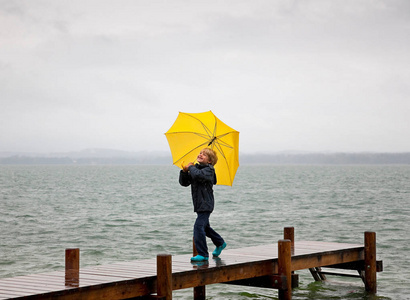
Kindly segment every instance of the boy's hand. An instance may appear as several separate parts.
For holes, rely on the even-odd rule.
[[[193,165],[195,165],[191,162],[186,165],[184,165],[184,161],[181,165],[183,169],[184,172],[187,172],[189,167]]]

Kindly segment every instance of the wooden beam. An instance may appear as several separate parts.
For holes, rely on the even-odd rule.
[[[364,253],[363,246],[359,248],[348,249],[341,251],[334,251],[318,254],[310,254],[292,257],[292,270],[299,270],[312,268],[317,267],[321,267],[329,265],[351,262],[364,259]]]
[[[322,281],[326,280],[326,277],[324,276],[322,276],[321,268],[319,267],[320,268],[314,267],[316,268],[309,268],[309,270],[315,281]]]
[[[339,273],[334,272],[324,271],[321,270],[319,271],[318,272],[320,276],[325,275],[338,276],[345,277],[360,278],[362,277],[358,274]]]
[[[244,279],[268,275],[277,274],[278,272],[278,265],[276,260],[272,259],[268,259],[263,261],[256,261],[237,264],[232,265],[221,268],[204,268],[196,271],[182,272],[173,274],[173,290],[176,290],[218,283],[223,283],[231,281]]]
[[[351,270],[364,271],[365,269],[365,265],[364,260],[358,260],[360,261],[348,262],[350,263],[337,264],[325,266],[327,268],[342,269],[347,270]],[[376,272],[382,272],[383,270],[383,261],[381,260],[376,260]]]
[[[274,289],[283,289],[287,287],[286,277],[285,276],[273,275],[266,275],[268,276],[264,276],[258,277],[227,282],[225,283],[227,284],[256,287]],[[292,274],[292,289],[298,287],[298,285],[299,279],[297,274]]]
[[[125,299],[128,300],[166,300],[166,298],[165,297],[161,297],[157,295],[149,295],[145,296],[141,296],[132,298]]]

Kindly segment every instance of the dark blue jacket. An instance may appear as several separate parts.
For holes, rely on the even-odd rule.
[[[213,186],[217,181],[214,167],[211,165],[204,165],[196,164],[189,167],[187,172],[180,171],[179,182],[181,185],[186,187],[191,185],[191,189],[192,199],[194,207],[194,212],[212,212],[214,209],[214,203]]]

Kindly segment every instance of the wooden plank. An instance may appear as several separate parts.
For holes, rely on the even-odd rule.
[[[18,297],[23,296],[27,294],[26,292],[20,290],[16,291],[10,290],[2,290],[1,293],[7,295],[11,295],[8,297]]]
[[[0,291],[13,291],[11,290],[18,291],[24,291],[22,292],[31,294],[37,292],[51,292],[57,290],[62,290],[66,289],[65,285],[64,284],[58,285],[60,286],[52,285],[48,285],[39,283],[34,285],[35,284],[26,284],[23,282],[12,282],[7,285],[3,284],[0,288]]]
[[[43,274],[23,276],[24,277],[9,278],[0,280],[0,290],[3,286],[12,282],[14,285],[19,284],[23,288],[28,285],[31,286],[35,285],[42,286],[50,286],[55,289],[68,289],[65,286],[65,280],[64,273],[59,277],[57,277],[53,274]],[[80,274],[80,280],[79,287],[107,283],[122,281],[124,280],[123,278],[104,276],[92,275]]]
[[[149,273],[152,274],[156,274],[156,270],[155,269],[147,268],[142,267],[134,269],[119,269],[115,267],[108,267],[104,268],[84,268],[79,271],[83,273],[93,274],[91,273],[99,274],[108,273],[110,272],[120,274],[139,274],[137,273],[145,274]]]
[[[112,265],[98,266],[86,268],[82,268],[82,270],[84,269],[97,270],[104,270],[111,269],[127,271],[149,270],[154,270],[154,272],[156,268],[156,264],[146,263],[142,263],[137,265],[135,264],[127,266],[116,265]]]
[[[295,251],[295,256],[320,252],[335,251],[354,248],[363,247],[362,245],[350,244],[329,243],[325,242],[303,241],[299,241],[294,243]],[[275,256],[277,259],[277,254],[276,243],[271,245],[257,246],[231,250],[231,249],[224,251],[223,258],[227,257],[227,255],[233,255],[239,257],[246,256],[256,260],[256,259],[270,257],[274,258]]]
[[[62,282],[57,282],[59,283],[54,282],[42,281],[31,279],[22,278],[20,279],[11,278],[7,280],[2,280],[0,283],[0,289],[1,289],[5,286],[11,285],[22,286],[20,285],[29,286],[48,286],[51,288],[59,288],[65,284]]]
[[[0,299],[11,299],[21,297],[25,295],[23,294],[18,294],[6,291],[0,291]]]
[[[0,290],[5,288],[9,286],[23,286],[31,288],[43,288],[56,289],[64,287],[64,282],[58,283],[60,284],[54,283],[50,283],[42,281],[41,282],[37,281],[22,281],[10,280],[12,281],[3,282],[0,286]]]
[[[106,265],[102,265],[91,267],[93,268],[104,269],[108,267],[127,270],[134,270],[142,268],[142,267],[151,268],[155,269],[156,265],[156,262],[154,261],[142,261],[132,262],[132,261],[125,264],[118,264]]]
[[[1,300],[6,299],[17,298],[18,296],[14,294],[12,294],[5,292],[0,291],[0,298]]]
[[[34,288],[25,286],[21,287],[22,286],[15,286],[9,285],[11,286],[6,286],[2,287],[3,292],[4,291],[16,293],[22,293],[25,295],[32,295],[44,293],[52,292],[55,290],[49,288],[41,287]]]
[[[155,273],[151,272],[146,272],[142,271],[129,273],[124,272],[112,271],[101,271],[97,273],[98,272],[88,271],[82,271],[81,270],[80,275],[100,276],[115,277],[120,278],[124,280],[130,279],[143,278],[148,276],[152,276],[156,275]]]
[[[64,278],[65,274],[64,272],[60,271],[54,271],[52,272],[42,273],[32,274],[20,276],[4,278],[0,278],[0,282],[6,280],[22,278],[36,277],[41,276],[46,276],[59,277]]]
[[[295,244],[295,255],[299,255],[303,254],[308,251],[319,252],[333,251],[338,250],[342,250],[354,248],[363,248],[363,245],[353,244],[338,243],[328,242],[303,241],[302,241],[296,241]]]
[[[11,282],[14,282],[19,283],[23,285],[32,283],[33,284],[39,284],[37,283],[44,284],[62,286],[64,286],[64,282],[65,280],[63,271],[59,277],[55,274],[37,274],[17,277],[11,278],[0,279],[0,288],[4,285],[6,285]]]
[[[128,271],[112,269],[102,270],[96,270],[89,269],[85,270],[81,270],[79,275],[83,274],[87,274],[92,275],[92,274],[101,275],[111,276],[122,277],[130,277],[134,278],[143,277],[151,275],[156,275],[156,272],[150,271],[152,270],[147,270],[141,269],[137,271]]]
[[[80,272],[94,273],[105,272],[110,272],[110,271],[118,273],[134,273],[141,272],[143,271],[144,273],[148,272],[155,273],[155,267],[153,268],[149,267],[141,266],[137,268],[127,268],[129,269],[123,268],[119,268],[116,266],[106,266],[104,267],[82,268]]]

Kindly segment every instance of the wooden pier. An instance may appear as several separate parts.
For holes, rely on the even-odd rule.
[[[376,241],[374,232],[365,232],[364,245],[310,241],[295,241],[293,226],[284,229],[284,239],[274,244],[235,249],[225,249],[219,258],[210,258],[208,262],[200,263],[190,263],[191,254],[173,256],[166,254],[159,254],[156,259],[141,260],[89,267],[79,269],[79,249],[66,249],[66,270],[47,273],[0,279],[0,299],[111,299],[172,299],[172,290],[193,288],[193,300],[205,299],[206,285],[218,283],[234,284],[278,289],[279,299],[292,299],[292,288],[297,286],[298,278],[294,271],[309,269],[315,280],[325,280],[327,275],[340,275],[339,273],[323,272],[322,267],[356,270],[358,274],[349,276],[355,276],[363,280],[366,289],[371,295],[377,292],[376,273],[382,271],[382,261],[376,261]]]

